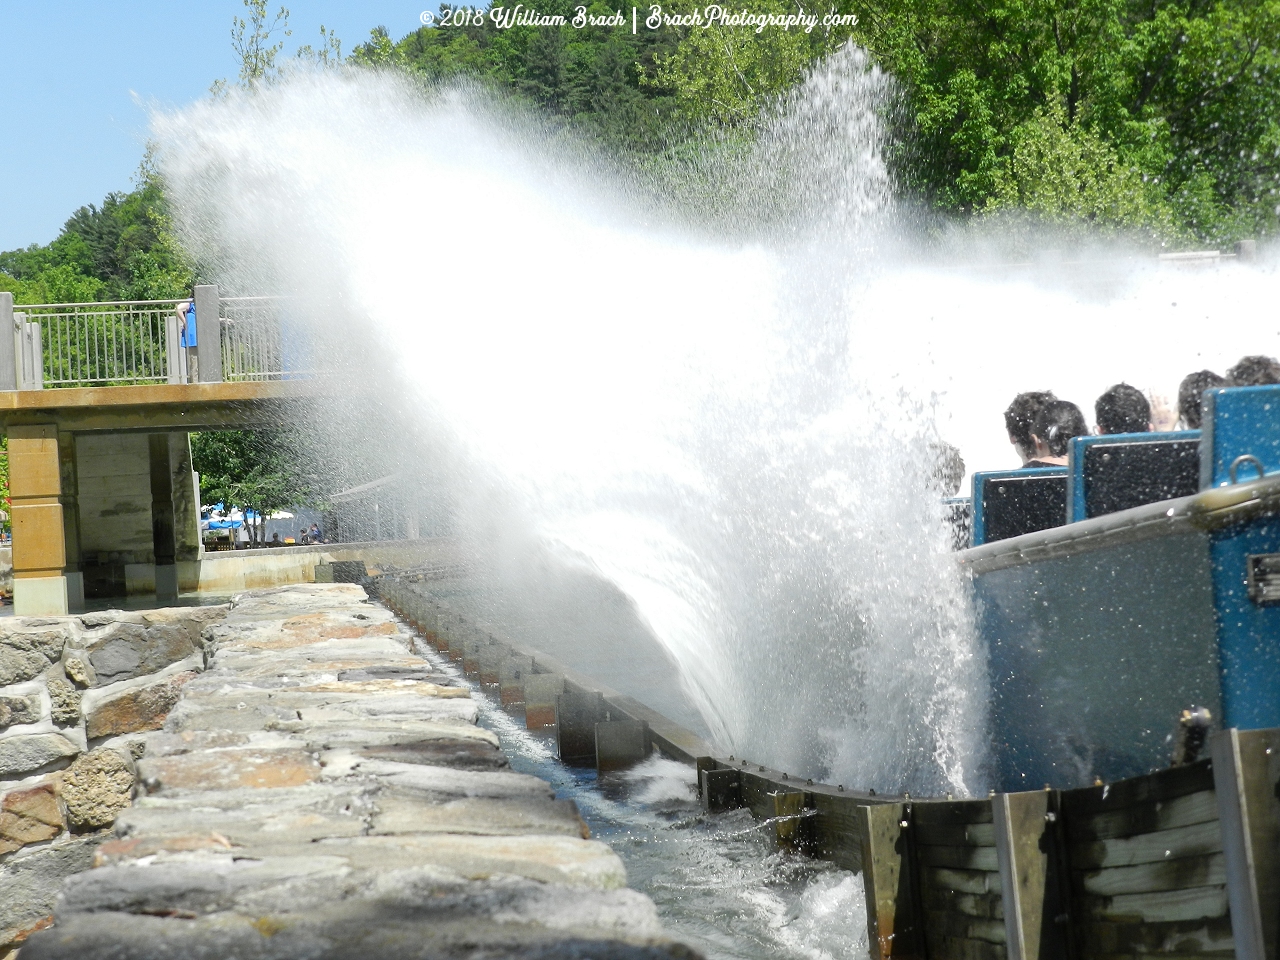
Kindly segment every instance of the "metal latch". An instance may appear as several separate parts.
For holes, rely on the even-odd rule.
[[[1280,604],[1280,553],[1252,554],[1246,556],[1248,598],[1258,605]]]

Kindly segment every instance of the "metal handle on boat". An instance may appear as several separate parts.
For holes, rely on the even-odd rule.
[[[1258,458],[1250,454],[1244,454],[1235,458],[1230,465],[1228,471],[1230,483],[1234,485],[1238,483],[1237,476],[1238,468],[1243,464],[1252,464],[1256,470],[1259,479],[1265,477],[1265,468]]]

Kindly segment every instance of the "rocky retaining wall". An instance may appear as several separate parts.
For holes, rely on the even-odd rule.
[[[593,840],[571,801],[558,800],[544,780],[511,772],[494,735],[476,726],[478,707],[465,683],[418,654],[413,634],[354,584],[286,586],[236,599],[226,617],[202,631],[208,670],[185,681],[161,731],[145,734],[137,751],[111,752],[123,762],[128,755],[142,795],[118,814],[112,839],[92,838],[69,855],[79,870],[63,884],[50,928],[33,933],[21,948],[21,959],[144,958],[530,957],[654,958],[691,957],[689,950],[664,938],[652,902],[627,888],[623,864],[606,845]],[[48,671],[54,657],[41,651]]]
[[[159,729],[186,683],[204,669],[203,629],[226,614],[226,606],[164,609],[144,612],[111,611],[60,618],[11,618],[0,620],[0,953],[49,921],[56,889],[63,878],[88,866],[101,834],[131,802],[135,781],[135,764],[143,749],[142,732]]]

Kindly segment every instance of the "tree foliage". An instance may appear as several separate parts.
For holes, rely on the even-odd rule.
[[[169,230],[167,206],[160,184],[148,176],[134,192],[109,194],[99,206],[90,204],[79,209],[67,220],[57,238],[50,243],[0,253],[0,290],[12,291],[16,303],[52,303],[134,299],[167,299],[189,295],[195,272]]]
[[[318,494],[316,465],[304,437],[296,431],[226,431],[193,433],[191,439],[193,469],[200,474],[201,497],[207,503],[219,502],[250,509],[263,516],[294,505],[311,502]]]

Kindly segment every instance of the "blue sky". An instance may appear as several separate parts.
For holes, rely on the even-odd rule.
[[[88,203],[99,204],[109,191],[131,189],[146,135],[146,103],[179,106],[206,95],[211,82],[220,78],[234,79],[238,68],[229,37],[233,17],[245,13],[241,0],[73,2],[64,0],[0,0],[0,211],[0,251],[51,241],[74,209]],[[418,27],[421,10],[437,8],[437,0],[370,0],[361,3],[336,0],[286,0],[293,35],[284,39],[288,55],[304,43],[319,46],[320,24],[337,32],[345,53],[367,38],[370,28],[383,24],[396,40]]]

